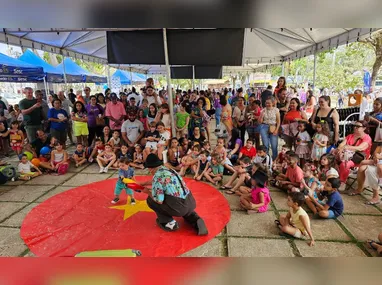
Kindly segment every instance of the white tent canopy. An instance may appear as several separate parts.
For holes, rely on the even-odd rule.
[[[238,67],[223,67],[223,74],[232,73],[242,71],[247,72],[251,72],[264,65],[281,64],[281,62],[295,59],[314,54],[316,52],[322,51],[337,47],[344,44],[350,43],[369,36],[378,29],[374,28],[246,28],[245,31],[243,57],[243,65]],[[106,31],[110,30],[121,31],[134,30],[132,29],[102,29],[94,28],[74,29],[69,29],[51,28],[53,29],[4,29],[0,34],[0,42],[7,44],[46,51],[92,62],[107,64],[107,52]],[[155,65],[109,65],[114,67],[149,74],[166,74],[165,65],[161,66]]]

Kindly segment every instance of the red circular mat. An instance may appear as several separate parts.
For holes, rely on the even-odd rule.
[[[148,195],[141,193],[135,193],[137,205],[130,205],[126,200],[126,194],[122,192],[120,201],[116,206],[110,203],[114,196],[115,178],[81,186],[56,195],[32,209],[23,222],[20,234],[25,243],[36,256],[52,257],[65,256],[73,256],[84,251],[135,249],[141,251],[143,257],[171,257],[180,255],[203,244],[220,233],[230,218],[230,209],[227,201],[219,191],[210,185],[190,179],[184,178],[187,185],[194,195],[197,205],[196,211],[204,219],[209,231],[208,236],[201,237],[196,235],[195,231],[180,218],[176,218],[180,225],[180,230],[173,232],[166,232],[160,229],[155,223],[156,215],[147,206],[145,200]],[[147,181],[153,177],[145,176],[137,176],[137,181]]]

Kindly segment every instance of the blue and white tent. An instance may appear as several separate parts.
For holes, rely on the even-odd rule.
[[[65,65],[65,72],[68,84],[69,83],[78,83],[82,82],[91,83],[106,83],[108,78],[93,74],[79,66],[74,61],[67,57],[64,61]],[[56,68],[58,70],[63,73],[64,73],[64,65],[62,61]]]
[[[0,53],[0,82],[38,82],[42,81],[45,75],[42,67],[36,66]]]

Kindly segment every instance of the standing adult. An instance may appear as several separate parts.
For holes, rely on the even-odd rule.
[[[35,97],[37,101],[37,102],[41,103],[42,121],[43,130],[45,131],[49,131],[48,110],[49,111],[50,108],[48,104],[43,98],[43,94],[41,90],[36,90],[35,93]]]
[[[84,105],[87,105],[89,103],[90,99],[90,94],[91,90],[90,87],[86,86],[84,89],[85,94],[84,101],[85,101]]]
[[[48,114],[48,118],[50,122],[50,134],[58,140],[64,147],[65,149],[66,138],[67,140],[68,120],[68,115],[66,111],[62,108],[61,101],[58,99],[54,99],[53,104],[54,108],[49,109]]]
[[[205,99],[203,98],[199,98],[197,101],[197,105],[192,109],[191,115],[190,134],[191,137],[192,133],[192,129],[193,131],[195,127],[199,127],[199,128],[201,132],[204,137],[208,137],[206,135],[206,130],[203,125],[203,119],[205,111],[205,104],[206,106]]]
[[[136,113],[134,112],[129,112],[128,116],[128,120],[125,121],[122,125],[121,131],[122,133],[122,137],[125,142],[128,146],[130,155],[134,152],[135,146],[137,144],[139,144],[144,134],[144,128],[142,122],[138,121],[136,117]]]
[[[290,101],[289,107],[289,111],[285,114],[282,123],[284,129],[285,125],[288,129],[289,133],[283,137],[284,140],[287,145],[291,148],[294,142],[295,136],[298,132],[297,126],[297,122],[303,122],[308,123],[307,117],[304,111],[301,110],[301,106],[300,102],[298,98],[292,98]]]
[[[237,107],[236,106],[238,102],[239,98],[243,98],[245,102],[243,91],[243,87],[242,89],[241,87],[237,89],[237,92],[235,96],[231,97],[230,105],[233,107]]]
[[[278,108],[274,107],[273,97],[267,99],[265,104],[265,108],[261,112],[259,120],[260,126],[260,133],[263,144],[267,149],[268,153],[270,145],[272,149],[272,160],[276,160],[278,153],[278,136],[280,125],[281,120],[280,119],[280,114]]]
[[[195,229],[200,236],[209,234],[207,228],[202,218],[195,212],[196,204],[194,197],[181,177],[174,171],[163,166],[163,162],[154,154],[149,154],[146,160],[145,166],[153,177],[152,181],[143,182],[143,185],[148,185],[152,184],[152,189],[146,188],[143,191],[148,194],[147,205],[156,213],[157,217],[156,222],[160,228],[166,231],[172,232],[179,229],[179,225],[173,218],[174,216],[181,217]]]
[[[377,147],[377,146],[381,144],[381,141],[377,141],[376,138],[376,131],[381,127],[382,119],[382,98],[378,98],[374,100],[373,106],[373,110],[370,114],[366,114],[364,118],[368,123],[369,129],[369,134],[373,141],[373,143],[371,153],[375,153],[374,152]]]
[[[266,89],[262,92],[260,96],[261,100],[261,106],[264,107],[265,107],[265,103],[267,99],[273,96],[272,91],[273,88],[272,85],[268,85]]]
[[[65,95],[64,91],[59,91],[58,94],[58,99],[60,99],[62,108],[66,111],[68,115],[68,119],[67,132],[71,143],[74,144],[73,136],[72,131],[73,130],[72,125],[72,121],[70,116],[71,112],[71,109],[69,108],[73,108],[73,106],[72,102],[65,97]]]
[[[331,132],[331,139],[335,143],[337,143],[339,139],[339,117],[338,113],[335,109],[330,107],[330,96],[324,96],[326,95],[319,97],[319,108],[316,110],[312,116],[312,125],[315,129],[315,125],[320,121],[325,121],[328,123],[330,134]]]
[[[131,98],[135,98],[134,99],[136,103],[136,106],[141,106],[139,105],[143,102],[141,102],[143,98],[143,96],[138,94],[136,91],[135,87],[132,87],[132,91],[128,94],[127,98],[127,102],[128,100],[130,103]]]
[[[147,86],[143,96],[145,100],[146,98],[147,100],[149,105],[154,103],[155,104],[158,106],[162,105],[161,104],[161,101],[157,93],[155,92],[153,87],[151,86]]]
[[[228,103],[226,98],[227,97],[223,95],[221,96],[220,97],[220,103],[222,106],[221,122],[225,125],[227,132],[229,135],[230,137],[233,128],[232,115],[232,108]]]
[[[240,137],[243,143],[245,141],[246,123],[246,119],[245,115],[246,107],[244,104],[245,100],[243,97],[239,97],[237,101],[237,105],[238,106],[234,107],[232,118],[234,127],[238,129],[240,132]]]
[[[41,121],[43,120],[41,106],[41,102],[37,102],[37,101],[33,96],[33,88],[29,87],[24,88],[24,94],[27,96],[19,102],[19,106],[21,111],[23,115],[23,122],[25,129],[27,133],[28,141],[31,142],[34,140],[37,130],[40,130],[42,127]]]
[[[276,98],[276,106],[278,109],[280,113],[280,118],[281,122],[283,121],[285,113],[289,111],[289,102],[290,102],[287,97],[287,90],[286,88],[282,88],[278,90],[278,95]]]
[[[116,130],[121,132],[121,127],[123,122],[126,115],[126,112],[123,103],[119,101],[117,96],[115,93],[111,93],[110,98],[111,98],[111,102],[107,103],[106,107],[106,111],[105,114],[109,120],[110,128],[112,132]]]
[[[72,104],[74,104],[76,100],[76,96],[73,92],[73,89],[70,89],[68,95],[68,97]]]
[[[89,135],[88,136],[88,146],[91,146],[95,137],[101,137],[102,135],[102,130],[104,126],[104,109],[101,105],[97,103],[97,99],[94,95],[90,97],[90,102],[86,107],[88,122]]]
[[[256,95],[252,94],[248,99],[249,103],[246,109],[245,118],[246,116],[246,126],[249,138],[253,139],[255,141],[256,147],[257,149],[260,145],[260,141],[259,124],[259,119],[261,112],[261,108],[260,106],[261,102],[260,100],[256,100]],[[272,94],[269,98],[267,99],[272,99]]]
[[[313,115],[315,106],[316,106],[317,102],[312,90],[308,90],[307,93],[307,99],[305,107],[305,112],[307,116],[308,120]]]

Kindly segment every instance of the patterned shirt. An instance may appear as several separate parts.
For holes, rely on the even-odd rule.
[[[168,195],[184,199],[186,198],[190,191],[187,187],[182,178],[178,176],[162,165],[156,172],[153,178],[152,185],[152,196],[154,200],[160,203],[164,201],[165,195]],[[183,186],[179,183],[179,179],[183,185]]]

